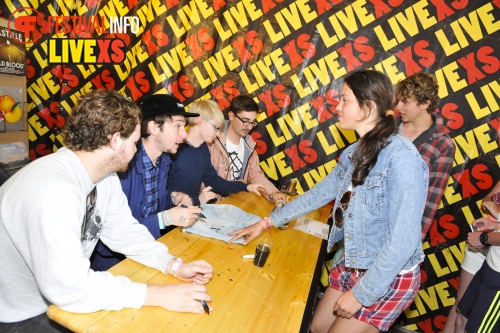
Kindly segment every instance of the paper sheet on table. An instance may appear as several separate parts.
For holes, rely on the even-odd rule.
[[[315,220],[307,217],[301,217],[297,219],[294,229],[296,229],[326,240],[328,239],[329,229],[329,225]]]

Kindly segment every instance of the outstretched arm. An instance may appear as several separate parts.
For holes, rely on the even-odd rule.
[[[264,228],[270,230],[272,224],[266,216],[260,221],[252,225],[232,232],[227,234],[234,237],[229,240],[229,244],[230,243],[240,238],[245,237],[244,243],[242,244],[246,245],[259,236]]]

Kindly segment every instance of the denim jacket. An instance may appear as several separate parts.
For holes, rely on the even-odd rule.
[[[389,287],[401,270],[413,268],[424,260],[421,241],[421,221],[427,195],[428,179],[428,168],[413,144],[401,135],[393,135],[379,154],[376,163],[368,175],[363,185],[355,186],[348,206],[344,213],[344,221],[342,225],[333,225],[327,246],[329,251],[343,236],[345,244],[345,266],[368,270],[352,289],[356,299],[365,306],[371,306],[387,292]],[[275,226],[279,226],[326,204],[335,198],[341,198],[350,185],[353,168],[351,156],[358,145],[358,141],[344,150],[338,164],[332,172],[310,190],[282,208],[272,213],[269,217]],[[340,203],[338,199],[334,206],[334,213]]]
[[[200,206],[203,210],[203,214],[205,218],[198,217],[197,221],[193,225],[183,228],[182,232],[192,233],[207,237],[218,239],[227,242],[233,237],[228,235],[228,234],[234,231],[254,224],[259,222],[261,218],[256,215],[248,213],[236,206],[228,204],[201,204]],[[244,240],[245,239],[241,238],[234,241],[233,243],[243,244]]]

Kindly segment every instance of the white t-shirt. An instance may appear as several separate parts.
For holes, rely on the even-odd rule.
[[[239,179],[241,175],[241,171],[243,166],[244,146],[243,138],[240,138],[238,145],[234,144],[228,139],[226,141],[226,149],[229,157],[231,170],[230,174],[231,180]]]
[[[85,313],[101,310],[118,310],[129,307],[138,309],[143,304],[147,289],[145,284],[136,283],[123,276],[114,276],[108,272],[96,272],[90,269],[89,258],[99,238],[114,251],[126,254],[129,258],[164,272],[169,261],[173,259],[166,246],[154,239],[145,226],[140,224],[132,215],[117,175],[113,173],[98,181],[93,218],[94,227],[102,226],[100,230],[89,228],[82,241],[82,225],[86,211],[86,197],[94,186],[84,166],[75,153],[66,148],[61,148],[57,152],[38,159],[15,173],[0,189],[0,252],[2,256],[2,268],[0,272],[0,322],[15,322],[31,318],[47,311],[48,305],[55,304],[67,311]]]

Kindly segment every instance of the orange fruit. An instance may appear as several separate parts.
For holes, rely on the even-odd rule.
[[[12,107],[15,103],[15,100],[9,95],[3,95],[1,96],[0,97],[0,111],[2,111],[5,113],[11,112],[12,111]]]
[[[14,123],[20,120],[20,119],[22,115],[22,111],[20,107],[18,106],[17,106],[10,112],[5,113],[4,118],[5,116],[5,121],[9,123]]]

